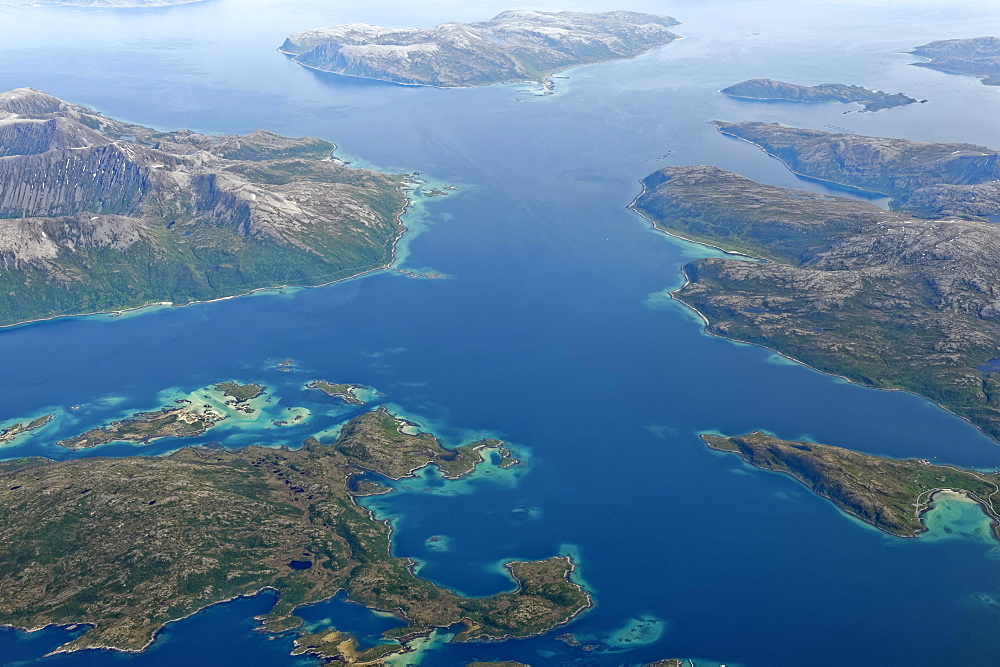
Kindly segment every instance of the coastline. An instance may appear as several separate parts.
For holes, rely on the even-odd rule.
[[[273,586],[265,586],[253,592],[233,596],[227,599],[213,602],[182,616],[164,621],[156,630],[149,642],[139,649],[125,649],[117,647],[101,645],[93,645],[81,647],[65,648],[73,640],[56,648],[42,656],[43,658],[61,654],[67,654],[90,650],[103,650],[131,654],[142,654],[150,648],[168,624],[188,618],[208,608],[240,599],[254,597],[267,590],[278,592]],[[0,624],[0,628],[9,628],[27,633],[37,632],[49,628],[62,628],[66,629],[79,626],[91,626],[91,630],[97,625],[87,622],[76,622],[65,624],[51,623],[37,627],[29,628],[7,624]]]
[[[784,102],[806,104],[832,104],[836,103],[845,104],[854,104],[862,106],[861,113],[872,113],[864,108],[868,101],[852,100],[853,101],[837,100],[807,100],[777,97],[756,97],[727,93],[720,89],[718,92],[730,98],[740,100],[762,102]],[[907,106],[919,102],[915,100],[912,102],[891,106],[876,110],[885,110]],[[881,91],[871,91],[877,93]]]
[[[625,207],[648,222],[651,226],[653,230],[671,237],[690,243],[709,248],[719,251],[725,254],[744,258],[758,262],[767,262],[767,260],[712,244],[705,241],[696,240],[689,238],[668,230],[660,226],[652,219],[640,211],[635,206],[636,202],[648,191],[645,185],[641,179],[640,182],[642,191]]]
[[[369,274],[384,271],[402,271],[393,267],[397,260],[397,248],[404,235],[410,231],[402,219],[416,200],[413,194],[417,188],[408,186],[419,185],[408,179],[398,190],[404,195],[405,203],[395,217],[398,230],[391,242],[389,262],[343,277],[312,285],[285,284],[253,288],[245,292],[209,299],[192,301],[178,304],[170,301],[156,301],[117,310],[96,311],[92,312],[63,314],[6,324],[0,324],[0,333],[6,330],[54,320],[96,316],[118,317],[124,314],[160,307],[168,307],[181,308],[194,305],[213,303],[244,297],[271,290],[281,290],[289,288],[302,289],[316,289],[360,278]]]
[[[339,72],[305,64],[297,59],[298,54],[277,47],[276,51],[288,56],[297,64],[308,69],[328,74],[403,86],[429,88],[444,90],[453,89],[469,89],[492,86],[506,85],[533,84],[541,86],[545,90],[550,90],[555,85],[550,78],[560,73],[576,67],[595,65],[613,61],[623,61],[632,60],[674,43],[685,37],[675,34],[675,38],[665,43],[644,50],[632,56],[618,58],[611,57],[593,61],[577,63],[546,72],[537,80],[528,79],[510,80],[502,80],[473,85],[463,85],[447,86],[428,83],[402,82],[397,80]],[[203,0],[188,0],[192,2],[198,2]],[[680,21],[676,25],[683,25]]]
[[[132,654],[143,654],[156,642],[166,627],[171,623],[189,618],[209,608],[239,599],[254,597],[267,590],[281,594],[273,585],[267,585],[253,591],[234,595],[228,598],[211,602],[180,616],[166,620],[158,626],[148,642],[140,648],[125,648],[103,645],[68,646],[87,634],[86,633],[55,648],[43,657],[93,650],[101,650]],[[571,575],[579,567],[571,555],[561,554],[548,558],[564,558],[569,566],[564,576],[566,580],[580,588],[588,602],[572,612],[565,620],[560,623],[523,637],[511,635],[495,636],[485,634],[462,641],[492,641],[499,642],[515,638],[526,638],[539,636],[570,623],[586,610],[594,606],[592,594],[580,583],[572,580]],[[321,604],[334,598],[343,592],[347,595],[345,601],[357,604],[374,613],[390,614],[408,623],[412,622],[401,608],[383,609],[358,602],[350,598],[350,593],[346,587],[341,587],[325,598],[302,603],[289,612],[288,617],[293,617],[299,607]],[[387,527],[389,547],[392,555],[394,543],[393,536],[395,529],[392,516],[379,520],[374,510],[359,503],[357,495],[349,494],[352,503],[369,516],[372,523],[381,523]],[[81,626],[90,626],[91,630],[97,626],[93,622],[80,621],[66,624],[50,623],[35,627],[26,627],[0,623],[0,628],[9,628],[27,633],[37,632],[49,628],[69,628]],[[532,563],[540,561],[512,559],[504,564],[517,586],[512,593],[520,593],[524,588],[524,582],[513,575],[512,565]],[[418,563],[412,558],[393,555],[393,557],[405,561],[405,566],[415,578],[423,579],[417,572]],[[301,625],[279,631],[270,631],[262,624],[258,629],[276,636],[298,631]],[[427,635],[444,627],[434,627],[426,632],[416,632],[405,639],[411,639]],[[498,446],[484,443],[475,448],[476,452]],[[457,477],[445,477],[451,482],[474,472],[476,468]],[[411,476],[414,471],[433,465],[432,461],[413,469],[407,476]],[[477,596],[467,596],[444,586],[462,598],[473,599]],[[266,613],[255,617],[256,621],[265,619]],[[347,478],[355,476],[358,472],[348,472]],[[476,467],[486,460],[481,457]]]
[[[778,161],[790,172],[797,177],[806,180],[821,183],[826,183],[850,191],[865,193],[879,197],[890,199],[889,210],[892,210],[892,203],[896,200],[895,196],[875,190],[871,190],[831,180],[808,175],[799,172],[794,169],[780,157],[770,152],[759,144],[751,140],[731,133],[709,122],[715,127],[719,133],[725,136],[745,142],[756,147],[769,157]]]
[[[989,434],[981,427],[969,419],[958,414],[947,407],[923,395],[909,389],[878,387],[867,385],[835,372],[819,369],[780,350],[765,344],[741,340],[713,332],[708,328],[711,322],[705,314],[675,294],[689,284],[690,280],[683,266],[696,260],[692,260],[679,267],[685,280],[681,286],[667,291],[670,298],[688,309],[700,318],[703,323],[702,333],[711,336],[737,344],[752,346],[768,350],[779,356],[822,375],[839,379],[849,383],[869,390],[906,393],[922,399],[975,428],[981,434],[1000,446],[1000,441]],[[686,242],[719,250],[729,255],[735,255],[762,262],[769,261],[740,253],[726,250],[710,244],[685,238],[662,229],[646,216],[636,210],[629,203],[628,208],[651,224],[654,230]]]
[[[921,524],[921,528],[912,534],[904,535],[891,532],[872,521],[859,515],[850,509],[842,506],[828,494],[810,487],[801,477],[792,473],[758,467],[747,460],[741,451],[734,452],[717,450],[708,445],[709,450],[725,454],[736,453],[744,463],[755,469],[768,473],[772,473],[793,479],[814,495],[830,502],[838,510],[871,527],[888,536],[901,539],[917,539],[929,530],[923,519],[924,515],[932,509],[935,496],[942,492],[948,492],[966,497],[970,501],[976,503],[991,520],[991,534],[1000,543],[1000,515],[983,500],[968,491],[942,487],[929,490],[918,496],[918,502],[915,506],[916,516]],[[964,470],[952,465],[944,464],[934,464],[958,471]],[[996,490],[991,496],[1000,493],[1000,487],[993,483]],[[927,498],[920,499],[925,493]],[[704,434],[698,433],[699,439]]]

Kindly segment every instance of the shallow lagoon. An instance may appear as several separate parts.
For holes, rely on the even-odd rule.
[[[679,281],[678,265],[708,251],[656,234],[623,207],[638,193],[638,179],[667,164],[711,163],[775,185],[823,189],[798,179],[751,147],[719,136],[706,121],[755,119],[930,140],[969,141],[1000,147],[1000,126],[982,121],[998,112],[1000,91],[970,79],[908,66],[903,51],[933,39],[1000,33],[1000,11],[979,3],[814,3],[808,16],[786,2],[634,2],[627,8],[672,13],[684,40],[633,61],[570,70],[547,98],[522,85],[465,90],[413,89],[320,76],[295,65],[273,50],[290,31],[355,20],[400,25],[486,18],[507,5],[428,3],[211,0],[202,4],[147,11],[104,11],[0,6],[5,35],[0,87],[32,86],[136,123],[216,132],[273,131],[335,140],[346,157],[462,186],[454,194],[428,201],[409,219],[427,230],[409,239],[405,267],[446,273],[448,280],[419,280],[387,272],[325,288],[271,292],[217,303],[48,322],[0,332],[2,422],[85,406],[34,437],[1,450],[4,456],[67,455],[47,443],[134,410],[157,408],[165,390],[190,391],[226,379],[262,382],[282,396],[280,406],[307,407],[309,425],[243,431],[232,443],[296,444],[355,413],[300,387],[316,378],[375,386],[406,415],[456,445],[474,431],[506,438],[525,463],[505,477],[481,477],[423,492],[426,474],[371,502],[394,519],[396,552],[420,560],[420,574],[474,596],[511,587],[501,562],[572,552],[599,605],[567,629],[604,651],[593,655],[547,637],[492,645],[447,646],[431,640],[422,654],[425,664],[458,664],[461,659],[517,659],[538,664],[594,660],[631,663],[676,655],[746,665],[992,663],[1000,646],[1000,568],[994,545],[953,528],[976,519],[964,508],[932,516],[954,531],[945,539],[896,540],[849,518],[789,479],[746,468],[733,457],[707,451],[694,435],[700,431],[744,432],[756,428],[886,454],[993,468],[1000,466],[1000,448],[963,422],[911,395],[864,390],[793,364],[773,363],[773,353],[705,336],[691,314],[661,296]],[[291,640],[254,634],[252,618],[271,604],[266,596],[226,603],[169,626],[151,651],[135,657],[95,652],[37,659],[66,639],[61,629],[32,634],[0,631],[2,661],[37,664],[302,662],[287,656]],[[755,104],[724,98],[717,89],[756,75],[808,84],[832,81],[904,92],[929,103],[871,114],[847,113],[842,105]],[[350,603],[332,602],[318,613],[364,634],[372,631]],[[159,441],[146,448],[118,444],[74,455],[160,453],[185,443]],[[427,549],[429,537],[447,536],[448,550]],[[288,356],[297,361],[289,374],[274,365]],[[571,7],[604,9],[589,1]]]

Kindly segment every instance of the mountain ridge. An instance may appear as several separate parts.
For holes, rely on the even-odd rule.
[[[0,326],[60,315],[120,310],[156,302],[186,303],[236,295],[264,287],[322,284],[388,265],[402,227],[398,219],[405,207],[404,177],[348,167],[330,157],[335,145],[319,139],[290,139],[261,130],[244,136],[208,136],[187,131],[161,132],[107,118],[87,109],[28,88],[0,95]]]

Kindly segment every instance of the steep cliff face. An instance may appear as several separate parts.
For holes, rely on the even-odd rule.
[[[389,29],[367,24],[350,24],[307,31],[290,36],[280,48],[302,65],[325,71],[408,84],[443,86],[472,86],[508,81],[540,80],[547,74],[566,67],[611,59],[632,57],[678,38],[668,28],[678,23],[670,17],[621,11],[591,14],[574,12],[507,11],[489,21],[476,23],[448,23],[426,29]]]
[[[1000,224],[974,220],[922,219],[852,200],[763,185],[713,167],[673,167],[646,178],[646,190],[633,207],[669,233],[771,260],[759,262],[722,258],[701,260],[685,266],[688,283],[674,294],[707,316],[709,331],[734,339],[765,345],[816,367],[871,386],[911,390],[938,402],[1000,440],[1000,375],[989,362],[1000,355],[1000,338]]]
[[[0,94],[0,325],[60,314],[124,308],[154,301],[183,302],[229,295],[271,285],[321,283],[366,271],[390,262],[393,245],[401,229],[397,218],[404,204],[400,177],[349,168],[329,157],[334,145],[318,139],[290,139],[262,131],[241,137],[215,137],[184,131],[162,133],[107,118],[28,88]]]
[[[727,123],[716,121],[715,125],[722,133],[751,142],[781,161],[798,174],[888,195],[894,197],[894,207],[924,216],[991,216],[1000,213],[1000,201],[994,195],[1000,182],[1000,152],[985,147],[959,143],[931,143],[879,137],[832,133],[757,122]]]

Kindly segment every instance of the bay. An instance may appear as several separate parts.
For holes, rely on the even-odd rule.
[[[400,26],[483,19],[509,7],[496,3],[210,0],[200,4],[139,11],[1,6],[0,89],[29,85],[130,122],[229,134],[257,129],[330,139],[355,163],[421,174],[460,189],[413,209],[404,268],[445,272],[447,280],[419,280],[388,272],[318,289],[289,289],[209,304],[52,321],[0,331],[0,421],[59,410],[51,428],[0,452],[1,456],[69,456],[53,440],[137,409],[156,408],[167,391],[190,391],[227,378],[263,382],[289,405],[310,407],[310,425],[247,432],[234,443],[293,444],[350,416],[301,391],[301,383],[316,378],[370,385],[409,416],[456,445],[483,431],[504,438],[527,460],[512,480],[482,475],[460,486],[421,479],[369,503],[396,524],[395,553],[420,560],[420,574],[471,596],[511,588],[500,562],[572,552],[598,605],[567,628],[603,651],[589,655],[547,636],[502,644],[428,645],[424,664],[458,664],[467,659],[515,659],[536,664],[579,662],[635,663],[665,657],[703,658],[707,664],[991,664],[1000,646],[1000,569],[995,544],[956,531],[932,540],[898,540],[851,519],[786,478],[748,469],[732,458],[705,450],[695,435],[708,429],[737,434],[757,428],[875,453],[989,468],[1000,467],[1000,447],[970,426],[916,396],[863,389],[784,361],[768,351],[706,336],[695,318],[662,295],[680,282],[679,265],[710,251],[657,234],[625,207],[639,191],[638,180],[663,165],[708,163],[772,184],[821,191],[753,148],[718,135],[708,120],[762,120],[915,139],[1000,144],[998,91],[974,80],[910,66],[905,50],[934,39],[998,33],[1000,10],[973,2],[794,3],[790,2],[636,2],[620,8],[672,14],[683,40],[637,59],[569,70],[549,97],[523,85],[457,90],[408,88],[320,75],[274,51],[288,33],[351,20]],[[178,661],[289,663],[290,640],[252,633],[252,617],[268,607],[267,595],[223,604],[170,626],[146,654],[113,657],[115,662],[169,664]],[[758,75],[800,83],[847,83],[909,94],[928,103],[871,114],[847,113],[842,105],[756,104],[724,98],[718,89]],[[21,664],[95,664],[112,658],[104,652],[40,658],[66,638],[62,629],[37,633],[0,632],[0,661]],[[356,617],[333,602],[316,613],[364,633],[375,620]],[[185,443],[158,442],[148,448],[114,445],[74,455],[160,453]],[[589,0],[547,8],[606,9]],[[297,361],[292,374],[274,367],[285,356]]]

